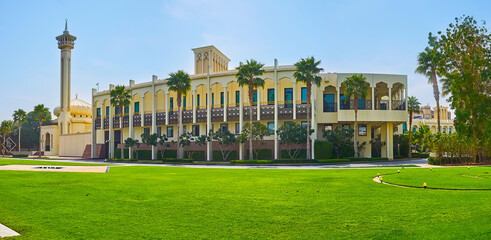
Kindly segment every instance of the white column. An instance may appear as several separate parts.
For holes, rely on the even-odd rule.
[[[278,62],[276,58],[274,61],[274,110],[274,158],[276,159],[280,158],[279,155],[279,144],[277,131],[278,129],[278,99],[277,101],[278,95],[277,89],[278,77],[277,69],[278,67]]]
[[[207,99],[207,133],[209,133],[211,129],[211,91],[210,72],[210,68],[208,65],[207,72],[207,95],[206,93]],[[208,141],[207,144],[207,161],[211,161],[212,159],[212,142]],[[211,55],[210,53],[210,57],[211,59]]]
[[[225,86],[224,89],[224,105],[223,109],[224,107],[223,113],[224,111],[224,122],[227,122],[227,117],[228,111],[227,113],[228,107],[228,95],[227,86]]]
[[[293,118],[295,121],[296,117],[296,81],[292,81],[293,89]]]
[[[165,112],[165,124],[168,125],[169,125],[169,116],[168,99],[169,95],[164,89],[164,96]]]
[[[133,98],[131,98],[129,106],[129,137],[133,139],[134,139],[134,135],[133,120],[133,102]],[[131,159],[133,158],[133,147],[130,147],[128,153],[128,158]],[[131,84],[130,86],[130,91],[131,89]]]
[[[141,128],[142,127],[144,127],[144,113],[145,115],[144,108],[144,94],[145,96],[144,92],[141,96],[140,107]],[[142,131],[143,133],[143,130]]]
[[[375,110],[375,100],[374,89],[376,88],[372,87],[371,90],[371,98],[372,106],[372,110]]]
[[[193,123],[196,123],[197,105],[196,107],[197,103],[197,98],[196,89],[191,91],[193,91],[193,97],[192,101],[193,107]]]
[[[244,102],[243,95],[243,89],[242,85],[239,89],[239,129],[240,133],[242,133],[243,127],[243,100]],[[243,160],[244,145],[245,144],[241,143],[239,145],[239,160]]]
[[[95,126],[96,114],[97,106],[96,106],[94,101],[94,97],[97,91],[97,90],[93,88],[92,91],[92,137],[91,154],[91,158],[96,158],[97,142],[97,131]],[[54,147],[52,143],[51,145],[52,149]],[[100,123],[103,124],[103,123],[104,122]]]
[[[314,136],[312,137],[310,133],[309,138],[310,140],[311,138],[311,146],[310,144],[311,150],[311,158],[314,159],[315,159],[315,151],[314,145],[316,138],[317,132],[316,125],[317,125],[315,120],[316,114],[316,103],[317,87],[314,83],[312,86],[311,103],[311,128],[312,129],[314,130]]]
[[[113,158],[115,157],[114,152],[114,136],[113,121],[112,106],[109,106],[109,158]]]
[[[154,75],[152,77],[152,134],[156,134],[157,133],[156,124],[156,99],[155,84],[158,79],[158,77]],[[155,160],[157,151],[156,150],[156,146],[152,146],[152,160]]]
[[[257,93],[256,99],[257,109],[257,119],[259,122],[260,118],[260,90],[258,87],[256,91]],[[251,106],[252,108],[252,105]]]
[[[337,107],[336,111],[339,112],[340,110],[340,90],[339,83],[337,83],[336,90],[336,99],[335,101],[337,105]],[[336,120],[337,122],[337,119]]]
[[[387,110],[392,110],[392,96],[391,89],[389,86],[388,90],[389,104],[388,103],[389,109]]]
[[[405,101],[405,108],[407,112],[408,110],[408,92],[407,85],[404,89],[405,95],[404,93]]]

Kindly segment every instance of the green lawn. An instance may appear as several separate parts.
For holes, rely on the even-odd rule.
[[[491,191],[444,191],[404,188],[379,184],[371,180],[377,173],[384,174],[397,172],[397,168],[387,169],[347,169],[304,170],[252,169],[207,169],[137,166],[133,167],[111,167],[109,173],[83,173],[0,171],[0,222],[23,234],[12,239],[224,239],[237,238],[260,239],[266,238],[285,239],[323,239],[344,238],[361,239],[365,238],[388,239],[491,239],[491,203]],[[414,173],[430,171],[427,169],[403,169]],[[486,178],[485,185],[491,186],[490,178]],[[10,160],[0,160],[2,164]]]
[[[383,179],[386,182],[402,185],[423,187],[423,183],[427,183],[428,187],[440,188],[463,189],[491,189],[491,167],[449,167],[445,168],[434,168],[431,170],[427,168],[422,171],[415,171],[415,169],[405,169],[398,174],[392,174],[384,176]]]
[[[0,159],[0,165],[9,165],[13,164],[18,165],[55,165],[76,166],[101,166],[101,164],[82,163],[72,162],[60,162],[45,160],[44,159],[39,161],[35,160],[28,160],[8,159]]]

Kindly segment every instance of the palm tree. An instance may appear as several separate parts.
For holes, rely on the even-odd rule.
[[[438,63],[440,59],[440,54],[437,50],[438,46],[437,45],[437,41],[436,37],[433,37],[430,32],[428,39],[429,47],[426,47],[424,51],[418,54],[417,60],[418,62],[418,66],[415,71],[417,73],[425,76],[429,78],[428,83],[433,85],[433,91],[434,97],[436,101],[437,111],[437,119],[438,133],[441,129],[440,124],[440,111],[439,98],[440,94],[437,77],[437,71]]]
[[[253,94],[254,88],[264,87],[264,79],[257,77],[262,75],[264,72],[263,68],[264,64],[260,63],[253,59],[247,60],[245,64],[241,62],[236,69],[238,71],[235,77],[236,77],[239,86],[248,86],[249,102],[250,103],[249,110],[249,159],[253,161],[253,147],[252,142],[253,144],[252,129],[252,120],[253,110],[252,112]]]
[[[353,94],[354,100],[354,111],[355,115],[354,136],[354,145],[355,157],[358,157],[358,128],[357,115],[359,104],[359,99],[365,100],[369,86],[367,82],[365,77],[361,74],[355,74],[346,78],[346,80],[342,83],[345,89],[345,97],[346,95],[345,101],[349,100]]]
[[[44,104],[39,104],[34,107],[34,115],[35,119],[39,121],[39,153],[38,151],[39,157],[41,157],[42,145],[42,140],[41,129],[43,121],[46,121],[47,119],[51,114],[49,111],[50,110],[43,105]]]
[[[0,126],[0,132],[2,133],[3,137],[2,153],[3,157],[5,155],[6,145],[5,147],[6,142],[6,138],[8,133],[12,132],[13,122],[9,120],[3,120]]]
[[[311,133],[310,128],[310,106],[312,87],[312,83],[319,87],[322,79],[320,76],[316,76],[324,69],[317,66],[322,62],[320,60],[316,61],[314,57],[308,58],[302,58],[299,62],[295,63],[296,71],[293,75],[297,82],[301,82],[306,84],[307,94],[307,136],[307,148],[306,146],[307,154],[307,159],[311,159],[311,151],[309,151],[310,147],[310,137]]]
[[[119,108],[119,116],[120,134],[121,154],[121,158],[124,159],[124,149],[123,126],[123,122],[124,108],[130,105],[131,103],[132,93],[131,95],[131,90],[127,90],[126,91],[125,86],[121,85],[122,86],[117,86],[112,90],[110,92],[110,104],[114,107],[118,106]]]
[[[420,104],[421,104],[416,97],[412,96],[411,96],[409,97],[408,98],[408,102],[409,120],[409,158],[411,158],[411,145],[412,127],[412,121],[413,113],[415,112],[419,112],[420,110]]]
[[[187,92],[191,90],[191,80],[188,74],[181,70],[177,71],[177,72],[169,74],[169,78],[167,79],[167,83],[169,90],[177,93],[178,118],[178,130],[177,134],[178,142],[177,144],[178,148],[177,156],[179,159],[183,158],[183,149],[180,144],[180,134],[182,127],[182,117],[181,100],[182,96],[186,96]]]
[[[13,117],[14,121],[18,123],[18,154],[20,154],[21,148],[21,130],[22,124],[26,122],[27,120],[27,115],[25,111],[21,109],[17,109],[19,110],[14,111]]]

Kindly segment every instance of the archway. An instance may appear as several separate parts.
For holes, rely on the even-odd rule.
[[[46,133],[45,138],[45,151],[47,152],[51,151],[51,138],[50,133]]]

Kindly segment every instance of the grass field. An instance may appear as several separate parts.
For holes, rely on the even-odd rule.
[[[226,239],[235,238],[262,239],[266,238],[285,239],[330,239],[334,238],[379,239],[491,239],[491,191],[445,191],[404,188],[375,183],[372,179],[377,173],[384,174],[397,172],[398,168],[374,169],[279,170],[269,169],[205,169],[137,166],[133,167],[111,167],[109,173],[83,173],[0,171],[0,222],[19,232],[21,236],[12,239]],[[415,179],[429,169],[404,169],[402,174],[394,175],[393,181],[407,181],[400,177],[408,170]],[[19,164],[12,160],[0,160],[0,164]],[[490,178],[483,179],[484,186],[491,187]],[[486,172],[491,168],[476,168]]]

